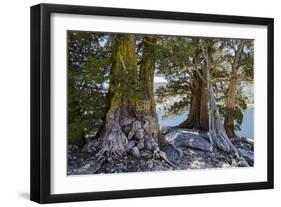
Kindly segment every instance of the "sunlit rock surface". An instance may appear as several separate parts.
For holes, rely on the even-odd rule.
[[[155,159],[152,152],[144,149],[140,151],[140,156],[139,158],[129,155],[121,159],[112,158],[107,160],[101,165],[99,161],[95,159],[96,147],[99,145],[98,140],[91,140],[91,149],[87,149],[74,145],[68,145],[68,165],[67,174],[70,175],[107,173],[143,172],[152,171],[182,170],[216,168],[223,168],[240,167],[240,163],[235,160],[232,155],[218,150],[211,145],[206,132],[201,132],[176,128],[164,128],[161,132],[160,146],[161,151],[165,152],[167,157],[176,167],[173,167],[163,160]],[[230,139],[239,151],[240,155],[248,162],[249,166],[254,166],[254,141],[249,138],[239,137]]]

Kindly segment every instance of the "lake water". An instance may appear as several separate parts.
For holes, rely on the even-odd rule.
[[[236,131],[237,135],[246,137],[251,138],[255,137],[254,136],[254,108],[250,107],[243,113],[243,121],[240,127],[241,129],[241,131]],[[164,110],[158,110],[157,112],[158,120],[160,127],[169,126],[176,126],[183,122],[187,117],[187,112],[177,116],[173,118],[164,119],[161,117],[165,114]]]

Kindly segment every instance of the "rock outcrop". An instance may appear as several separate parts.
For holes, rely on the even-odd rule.
[[[156,157],[154,152],[144,147],[135,153],[138,155],[130,154],[121,159],[111,158],[102,162],[95,158],[96,153],[95,146],[98,146],[98,140],[90,140],[91,144],[89,149],[82,149],[75,145],[69,145],[68,152],[68,165],[67,174],[70,175],[86,174],[109,173],[140,172],[170,170],[181,170],[198,169],[215,168],[246,167],[243,164],[229,153],[224,152],[213,147],[209,141],[207,134],[203,132],[177,128],[166,128],[161,130],[160,151],[165,158],[160,159]],[[244,137],[237,137],[230,139],[234,146],[239,150],[240,156],[244,158],[250,166],[254,166],[254,141]],[[147,144],[145,139],[144,145]]]

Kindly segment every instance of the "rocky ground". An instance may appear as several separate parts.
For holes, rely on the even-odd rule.
[[[160,150],[165,153],[167,158],[172,163],[168,164],[165,160],[158,158],[150,151],[144,149],[140,151],[140,159],[130,154],[122,159],[118,159],[112,158],[102,162],[96,158],[97,149],[100,144],[98,140],[91,140],[92,143],[86,147],[80,147],[77,145],[68,145],[68,165],[67,174],[71,175],[109,173],[138,172],[152,171],[173,170],[203,169],[208,168],[245,167],[245,165],[236,159],[234,159],[232,155],[219,151],[210,144],[207,134],[203,132],[198,132],[190,130],[175,128],[166,128],[161,131]],[[253,140],[243,137],[237,137],[231,139],[232,142],[238,150],[240,154],[240,156],[244,158],[250,166],[254,166],[254,144]]]

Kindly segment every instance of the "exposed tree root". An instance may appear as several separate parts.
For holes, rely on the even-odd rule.
[[[121,159],[129,153],[138,158],[140,157],[140,150],[145,149],[150,151],[153,155],[153,159],[159,159],[163,160],[168,164],[174,168],[177,167],[170,161],[169,161],[165,153],[161,151],[157,142],[156,143],[156,139],[151,136],[151,133],[148,132],[150,128],[148,126],[150,125],[148,119],[144,119],[142,125],[142,122],[133,118],[131,122],[126,122],[126,128],[131,125],[128,135],[123,131],[120,122],[123,126],[125,122],[121,122],[120,120],[125,118],[120,115],[120,109],[118,109],[113,112],[107,114],[107,120],[106,130],[104,134],[101,138],[103,140],[100,151],[96,155],[96,160],[98,161],[97,172],[105,161],[115,159]],[[146,146],[144,146],[144,142],[146,142]]]
[[[117,157],[121,157],[125,155],[126,155],[126,146],[128,142],[128,140],[125,134],[120,130],[115,130],[117,131],[112,131],[106,135],[105,135],[101,150],[98,153],[98,155],[102,155],[107,154],[108,156]]]
[[[106,130],[103,136],[102,137],[103,142],[101,148],[101,150],[96,154],[99,156],[104,156],[105,154],[110,157],[122,157],[127,154],[126,153],[126,146],[128,143],[128,139],[126,135],[122,130],[120,124],[120,109],[108,113],[106,118],[107,118]]]
[[[170,161],[169,160],[167,157],[165,152],[159,150],[159,152],[155,152],[159,154],[157,155],[161,158],[167,163],[174,168],[178,167],[176,166]]]
[[[233,144],[228,137],[222,124],[220,119],[220,115],[217,107],[216,102],[214,95],[212,84],[213,83],[209,82],[209,105],[210,109],[209,116],[209,137],[211,144],[212,144],[219,149],[223,151],[234,155],[234,158],[237,159],[240,164],[244,166],[249,166],[249,165],[246,160],[242,157],[237,149]]]
[[[212,144],[220,150],[221,150],[230,154],[233,155],[234,159],[241,163],[241,165],[245,166],[249,166],[249,165],[246,160],[242,157],[237,149],[232,143],[229,139],[221,122],[220,117],[219,111],[217,106],[213,88],[212,81],[211,83],[210,71],[213,66],[212,65],[212,56],[210,47],[209,42],[205,46],[203,41],[202,43],[201,41],[201,46],[206,63],[206,69],[207,81],[209,93],[209,137],[211,144]]]

